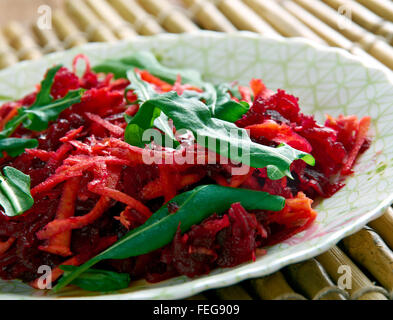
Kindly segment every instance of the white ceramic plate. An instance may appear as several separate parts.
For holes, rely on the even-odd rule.
[[[345,187],[332,197],[321,202],[316,208],[319,214],[315,223],[307,230],[268,250],[268,254],[251,263],[247,263],[234,268],[214,270],[211,274],[194,279],[180,277],[152,285],[142,281],[134,283],[128,289],[105,295],[83,291],[76,288],[68,288],[56,295],[49,292],[36,291],[18,281],[0,281],[0,299],[56,298],[125,299],[171,299],[187,297],[208,289],[230,285],[249,278],[267,275],[287,265],[316,256],[335,244],[341,239],[357,231],[369,221],[379,216],[393,200],[393,80],[391,72],[354,57],[342,50],[330,48],[299,39],[267,38],[249,33],[223,34],[208,32],[194,34],[173,35],[165,34],[152,37],[140,37],[131,41],[108,44],[90,44],[68,51],[49,55],[38,61],[21,63],[0,72],[0,95],[18,98],[33,90],[35,84],[39,82],[48,67],[61,62],[68,66],[76,54],[82,52],[89,56],[93,65],[104,59],[124,56],[135,50],[150,50],[159,56],[166,65],[176,67],[190,67],[200,70],[206,79],[215,82],[238,80],[245,84],[253,77],[261,78],[270,89],[282,88],[300,98],[300,106],[305,113],[315,114],[318,120],[323,121],[325,112],[335,116],[342,114],[353,114],[359,117],[371,115],[373,142],[369,150],[360,157],[355,168],[356,175],[348,179]]]

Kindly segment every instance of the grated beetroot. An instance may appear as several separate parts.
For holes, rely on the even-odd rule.
[[[276,94],[270,94],[257,97],[249,112],[235,123],[250,130],[252,138],[257,142],[268,145],[272,145],[272,141],[277,144],[283,142],[289,143],[294,147],[307,151],[313,155],[316,161],[316,167],[310,167],[301,161],[294,161],[290,170],[295,174],[295,182],[288,182],[294,189],[304,191],[309,197],[313,198],[317,196],[330,197],[343,186],[340,177],[331,179],[347,166],[352,167],[353,163],[350,157],[352,150],[357,155],[367,149],[370,142],[366,136],[355,149],[355,141],[358,134],[360,121],[354,116],[341,116],[337,119],[327,116],[325,126],[318,124],[312,116],[301,114],[298,103],[298,99],[282,90],[278,90]],[[348,169],[342,175],[352,173]],[[364,118],[369,120],[369,116]]]
[[[0,277],[4,279],[21,279],[36,287],[37,269],[43,263],[52,267],[56,278],[61,275],[60,264],[78,265],[103,250],[130,230],[143,224],[151,214],[177,194],[203,183],[216,183],[226,186],[254,189],[286,197],[286,206],[279,212],[248,212],[237,202],[222,216],[213,215],[183,234],[178,230],[172,242],[165,247],[145,255],[127,259],[101,262],[102,267],[130,273],[133,278],[144,278],[154,283],[180,274],[194,277],[218,267],[231,267],[255,259],[256,255],[263,253],[262,247],[278,243],[307,228],[315,219],[316,213],[311,207],[312,199],[331,196],[343,186],[342,178],[349,173],[357,156],[368,148],[370,140],[366,135],[369,123],[368,117],[359,120],[353,116],[327,117],[325,125],[318,124],[313,117],[301,114],[297,98],[279,89],[276,94],[266,88],[261,80],[253,79],[248,87],[240,86],[241,99],[251,104],[251,109],[235,124],[250,131],[251,138],[258,143],[275,146],[283,142],[312,154],[316,160],[316,167],[311,167],[301,160],[294,161],[291,166],[292,180],[285,177],[274,181],[268,179],[266,169],[252,169],[244,176],[231,176],[232,164],[170,165],[147,165],[142,162],[142,149],[126,144],[122,138],[126,124],[123,114],[134,115],[138,110],[135,94],[129,90],[126,100],[124,92],[130,81],[123,79],[113,80],[113,74],[97,74],[92,71],[88,59],[79,54],[73,62],[73,72],[63,66],[56,74],[51,91],[52,96],[57,99],[65,96],[70,89],[85,88],[81,102],[72,106],[61,113],[57,121],[51,123],[47,130],[37,133],[19,127],[13,137],[29,137],[38,139],[39,148],[28,150],[17,158],[2,158],[1,167],[8,165],[30,175],[34,206],[22,215],[10,218],[0,213]],[[201,89],[181,82],[180,76],[173,86],[155,77],[145,70],[137,70],[142,79],[151,83],[158,93],[174,90],[181,94],[186,90],[202,91]],[[38,88],[35,92],[18,101],[4,104],[0,109],[0,125],[2,126],[16,114],[19,107],[29,107],[34,103]],[[79,78],[75,71],[78,60],[83,60],[86,65],[84,74]],[[166,154],[166,149],[153,151],[162,157]],[[67,207],[67,201],[74,201],[73,205]],[[176,212],[176,206],[171,206],[171,212]]]
[[[78,77],[73,73],[68,70],[67,68],[63,67],[62,66],[56,74],[51,90],[51,94],[54,99],[58,99],[63,97],[69,92],[67,91],[74,90],[80,88],[80,81]]]

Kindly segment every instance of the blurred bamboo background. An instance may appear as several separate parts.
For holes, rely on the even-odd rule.
[[[119,39],[131,39],[137,35],[152,35],[163,32],[196,32],[201,29],[229,32],[248,30],[262,34],[289,37],[303,37],[320,43],[345,49],[354,54],[393,69],[393,2],[388,0],[110,0],[0,0],[0,69],[9,66],[20,60],[36,59],[46,53],[61,50],[80,45],[89,41],[115,41]],[[384,300],[393,298],[393,211],[390,207],[383,216],[371,222],[368,227],[345,239],[322,255],[310,260],[289,266],[271,275],[262,278],[249,280],[230,287],[207,291],[189,299],[324,299],[339,299]],[[37,25],[37,20],[44,9],[42,5],[48,5],[52,14],[52,30],[42,30]],[[347,266],[353,272],[348,280],[352,286],[348,289],[343,288],[342,278]]]

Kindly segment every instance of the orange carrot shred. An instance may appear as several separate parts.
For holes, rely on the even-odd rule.
[[[46,162],[54,156],[54,152],[52,152],[40,149],[26,149],[25,152],[35,157],[36,157],[42,161],[44,161]]]
[[[92,223],[104,214],[105,211],[110,208],[111,203],[111,199],[106,196],[102,196],[91,211],[85,215],[81,216],[65,218],[63,219],[56,219],[50,222],[42,229],[36,233],[37,238],[41,240],[50,238],[56,235],[70,230],[83,228],[85,226]],[[109,176],[107,183],[109,188],[115,188],[120,177],[120,169],[113,166],[107,169],[112,173]]]
[[[150,217],[152,213],[151,212],[149,208],[144,205],[144,204],[132,197],[120,191],[108,187],[102,186],[99,184],[89,184],[89,188],[88,186],[89,191],[108,197],[125,204],[131,208],[136,210],[144,214],[145,216]]]
[[[12,237],[10,237],[7,241],[3,242],[0,242],[0,255],[4,254],[12,245],[16,239]]]
[[[341,173],[345,175],[351,173],[351,169],[362,146],[367,136],[367,133],[369,129],[371,122],[371,118],[367,116],[361,119],[359,123],[359,127],[358,134],[357,134],[354,148],[352,149],[344,166]]]
[[[48,179],[31,189],[31,195],[34,197],[39,194],[45,193],[45,192],[50,190],[60,183],[65,181],[74,177],[82,176],[83,173],[82,170],[69,170],[64,172],[52,175]]]
[[[57,219],[50,222],[41,230],[36,233],[38,239],[42,240],[47,239],[59,234],[70,230],[79,229],[93,222],[99,218],[110,206],[110,200],[106,197],[101,197],[98,201],[94,207],[88,214],[81,216],[75,217],[71,217],[64,219]]]
[[[160,183],[160,178],[157,179],[150,182],[144,186],[140,193],[142,199],[149,200],[163,196],[164,196],[164,187]],[[196,173],[188,174],[181,176],[177,184],[177,188],[176,189],[180,190],[201,180],[205,175],[204,171],[201,173]]]
[[[75,203],[79,189],[80,177],[76,177],[67,181],[64,186],[62,197],[61,196],[59,207],[58,207],[55,219],[63,219],[68,218],[74,215],[75,209]],[[49,239],[47,244],[44,246],[40,246],[39,249],[45,251],[56,254],[64,256],[68,256],[72,254],[70,249],[71,237],[71,231],[67,231],[57,235]]]
[[[62,142],[67,142],[76,139],[78,136],[82,131],[84,127],[82,126],[79,127],[79,128],[71,130],[63,137],[59,139]]]
[[[161,92],[168,92],[172,90],[172,85],[164,81],[159,78],[152,75],[152,74],[145,70],[140,70],[136,69],[136,71],[141,77],[141,79],[154,85],[160,89],[163,91]]]
[[[124,130],[120,127],[111,123],[108,121],[95,114],[94,114],[87,112],[86,111],[86,116],[92,121],[100,125],[106,129],[115,136],[118,137],[120,137],[124,135]]]
[[[19,113],[18,112],[19,107],[15,106],[11,111],[9,111],[7,115],[2,119],[1,118],[0,125],[0,130],[3,130],[4,127],[7,122],[8,122]]]
[[[171,174],[167,166],[163,165],[159,165],[160,179],[160,183],[164,192],[164,202],[166,203],[176,195],[177,175],[175,174]]]
[[[251,92],[249,88],[244,86],[238,86],[239,92],[241,96],[243,101],[245,101],[250,104],[252,103],[251,96]]]
[[[107,236],[109,237],[104,237],[100,239],[98,244],[96,248],[92,252],[88,253],[81,253],[61,263],[60,265],[65,265],[78,266],[90,259],[91,257],[107,248],[117,241],[117,236]],[[53,282],[57,280],[57,279],[65,272],[58,267],[52,268],[51,277],[51,281]],[[29,283],[33,288],[38,289],[43,289],[39,287],[39,277]],[[46,285],[45,279],[43,282],[43,285]]]

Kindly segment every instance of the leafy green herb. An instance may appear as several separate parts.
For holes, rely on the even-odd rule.
[[[221,84],[216,87],[217,96],[217,100],[214,115],[214,117],[227,121],[231,122],[235,122],[241,118],[249,109],[249,105],[246,101],[237,102],[231,99],[229,92],[231,88],[228,84]]]
[[[160,63],[152,53],[145,51],[139,51],[128,56],[117,60],[111,60],[111,59],[104,61],[93,68],[95,72],[113,73],[116,78],[126,78],[128,71],[132,69],[137,68],[150,71],[150,73],[166,82],[174,84],[179,74],[185,82],[196,85],[200,85],[202,82],[200,73],[194,70],[188,69],[177,69],[164,66]]]
[[[30,193],[30,178],[29,176],[14,168],[7,166],[3,170],[3,175],[0,174],[0,204],[3,208],[6,215],[11,216],[15,216],[21,214],[32,207],[34,200]]]
[[[113,245],[81,266],[71,273],[62,277],[54,288],[54,292],[59,290],[76,279],[87,270],[100,261],[107,259],[123,259],[148,253],[160,248],[171,242],[180,223],[181,232],[186,232],[191,226],[199,223],[214,213],[220,214],[228,210],[233,203],[240,202],[246,210],[262,210],[279,211],[284,207],[285,201],[283,197],[271,195],[267,193],[258,191],[236,188],[230,188],[217,185],[203,185],[192,190],[178,195],[152,215],[143,225],[130,231],[126,235]],[[176,205],[178,209],[172,214],[168,209],[169,203]]]
[[[83,90],[76,90],[74,91],[70,91],[66,96],[61,99],[54,101],[49,102],[45,105],[36,105],[36,104],[29,108],[26,108],[23,113],[27,116],[23,123],[25,128],[35,131],[41,131],[47,129],[50,121],[55,121],[58,117],[60,113],[72,105],[80,102]]]
[[[231,86],[225,83],[214,86],[212,84],[205,82],[201,87],[203,90],[203,92],[199,92],[191,90],[184,91],[182,96],[187,99],[196,99],[205,103],[210,109],[213,117],[230,122],[234,122],[238,120],[248,111],[250,107],[248,103],[244,101],[239,102],[232,100],[230,93],[231,91]]]
[[[26,128],[35,131],[41,131],[47,129],[48,125],[50,121],[55,121],[61,112],[72,105],[81,101],[83,90],[69,91],[67,95],[61,99],[55,100],[51,97],[50,93],[54,78],[61,65],[58,65],[48,70],[46,77],[41,83],[41,89],[37,96],[33,105],[28,108],[24,107],[20,108],[17,115],[5,125],[4,130],[0,132],[0,151],[7,151],[9,155],[14,156],[21,154],[25,148],[32,148],[36,147],[38,143],[36,140],[32,139],[8,138],[18,127],[21,123]]]
[[[234,84],[236,83],[230,83],[232,84],[227,84],[225,85],[229,88],[228,89],[232,96],[233,96],[240,100],[242,99],[242,97],[240,93],[238,85]]]
[[[175,92],[169,92],[155,97],[142,103],[138,112],[129,123],[125,135],[125,140],[132,145],[143,146],[142,133],[147,129],[151,128],[155,118],[159,116],[161,111],[168,116],[172,121],[177,130],[184,129],[190,130],[197,139],[198,143],[232,160],[257,168],[267,167],[268,177],[273,180],[279,179],[285,176],[291,177],[290,168],[291,163],[297,159],[302,159],[310,165],[314,165],[315,161],[313,157],[306,153],[295,149],[287,145],[282,145],[276,148],[266,146],[255,143],[250,139],[245,130],[230,122],[212,117],[211,109],[203,103],[195,99],[187,99],[179,95]],[[209,141],[216,141],[213,147],[209,145]],[[240,152],[232,152],[237,149]]]
[[[134,116],[127,115],[129,114],[124,113],[124,118],[127,124],[130,123],[133,117]]]
[[[151,98],[154,91],[149,84],[134,86],[133,81],[144,82],[139,79],[135,79],[135,75],[132,75],[134,68],[147,70],[152,74],[162,80],[172,84],[176,81],[178,75],[181,75],[183,81],[200,87],[203,91],[202,93],[190,90],[185,91],[182,95],[186,98],[195,98],[202,101],[211,108],[213,116],[224,120],[234,122],[240,118],[249,108],[248,103],[244,102],[239,103],[231,99],[228,92],[232,87],[228,84],[222,84],[216,87],[202,80],[200,73],[194,70],[169,68],[160,64],[152,53],[148,52],[136,52],[129,56],[118,60],[107,60],[98,65],[93,68],[95,72],[110,72],[114,74],[116,78],[123,78],[127,77],[132,82],[127,91],[131,89],[137,90],[135,92],[142,101],[146,100],[146,93]]]
[[[139,104],[148,100],[159,96],[148,83],[142,80],[139,76],[134,70],[127,71],[127,76],[130,81],[130,85],[126,88],[125,93],[126,97],[128,91],[131,90],[137,95]],[[156,113],[152,118],[150,128],[154,126],[164,132],[168,138],[172,140],[172,146],[178,147],[179,143],[176,139],[172,128],[169,124],[168,117],[157,108]],[[139,128],[139,126],[132,124],[133,119],[128,118],[128,125],[126,129],[125,135],[129,140],[134,142],[130,144],[137,145],[143,148],[142,136],[144,131]]]
[[[21,154],[26,150],[24,149],[36,148],[38,145],[38,141],[35,139],[12,138],[11,138],[3,138],[5,139],[0,139],[0,150],[2,151],[6,151],[9,156],[14,157],[15,157]],[[3,155],[0,151],[0,157],[4,156]]]
[[[90,269],[82,274],[77,278],[72,281],[71,283],[83,289],[90,291],[106,292],[120,290],[128,287],[130,282],[130,275],[126,273],[119,273],[105,270],[95,269]],[[61,265],[60,269],[66,272],[63,274],[67,276],[67,275],[77,270],[79,268],[75,266],[65,265]]]

